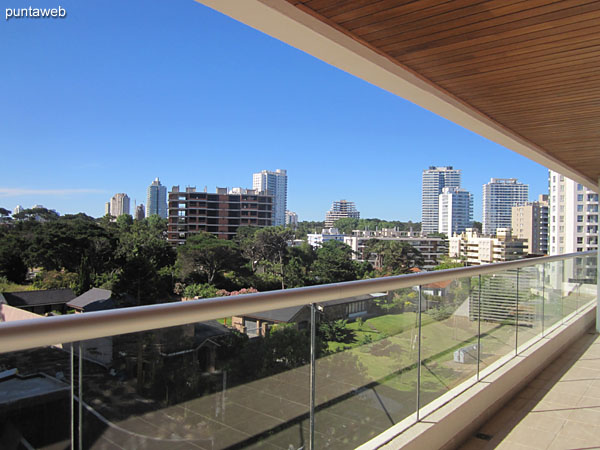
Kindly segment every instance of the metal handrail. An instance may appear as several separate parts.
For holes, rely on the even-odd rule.
[[[487,274],[573,258],[596,255],[596,251],[589,251],[561,255],[531,258],[499,263],[459,268],[329,284],[227,297],[125,308],[113,310],[0,323],[0,353],[23,350],[39,347],[182,325],[232,316],[340,299],[382,291],[387,291],[460,278]]]

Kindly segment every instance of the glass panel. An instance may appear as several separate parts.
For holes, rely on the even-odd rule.
[[[586,281],[583,285],[581,290],[581,294],[584,304],[597,301],[597,283],[598,279],[597,268],[598,258],[596,254],[591,256],[587,256],[585,260],[586,268]]]
[[[481,321],[481,362],[480,366],[482,370],[499,359],[509,354],[515,354],[516,338],[517,298],[517,270],[509,270],[487,275],[482,275],[480,291],[474,291],[474,299],[479,295],[480,308],[479,312]]]
[[[422,286],[422,332],[420,402],[422,407],[477,373],[478,349],[478,304],[478,296],[473,297],[479,282],[479,277],[469,277],[445,281]]]
[[[562,285],[563,305],[562,311],[563,319],[576,311],[579,305],[579,292],[582,280],[583,272],[583,257],[576,257],[568,259],[563,262],[563,281]]]
[[[24,351],[0,354],[0,449],[43,448],[70,449],[71,441],[71,393],[70,378],[71,370],[70,353],[61,344]]]
[[[562,311],[563,305],[562,299],[563,299],[562,285],[563,275],[563,261],[550,262],[545,264],[545,277],[544,290],[545,294],[544,313],[544,334],[551,330],[555,325],[561,321],[563,315]]]
[[[316,387],[315,448],[355,448],[416,411],[418,344],[417,313],[418,293],[415,287],[388,292],[373,294],[324,303],[319,306],[321,352],[316,364]]]
[[[518,286],[519,290],[518,305],[518,317],[517,321],[518,327],[517,337],[518,341],[518,347],[520,347],[538,335],[542,332],[543,318],[543,299],[544,291],[543,286],[544,264],[540,264],[533,266],[519,269],[519,282]]]
[[[244,448],[248,447],[297,449],[308,444],[310,336],[308,322],[311,314],[308,305],[236,317],[108,338],[85,342],[83,379],[84,387],[84,448],[138,448],[151,449]]]

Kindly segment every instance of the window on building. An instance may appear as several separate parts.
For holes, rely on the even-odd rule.
[[[577,244],[583,244],[583,237],[577,237]]]
[[[577,205],[577,212],[583,212],[583,205]]]
[[[577,226],[577,231],[578,233],[582,233],[583,231],[583,226]]]
[[[581,202],[582,200],[583,202],[583,194],[578,194],[577,197],[577,201]]]
[[[583,222],[583,217],[582,215],[578,215],[577,218],[577,222]]]
[[[583,186],[581,184],[577,184],[577,189],[578,191],[583,190]]]

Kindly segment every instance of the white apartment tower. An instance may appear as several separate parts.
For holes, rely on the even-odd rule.
[[[334,227],[336,221],[343,218],[353,218],[360,219],[360,214],[356,207],[354,203],[346,200],[341,200],[339,201],[334,201],[330,210],[326,213],[325,222],[325,228],[330,228]]]
[[[467,191],[463,189],[454,187],[444,187],[439,197],[439,205],[438,232],[450,237],[455,233],[459,234],[472,227],[473,217],[473,196]]]
[[[253,189],[260,192],[260,191],[269,193],[274,196],[273,211],[274,215],[273,226],[285,226],[285,215],[287,208],[287,170],[277,169],[275,172],[264,170],[258,173],[253,173]]]
[[[161,185],[159,178],[155,178],[151,185],[147,188],[146,218],[156,214],[163,218],[167,218],[167,191],[166,186]]]
[[[130,214],[130,198],[124,193],[117,193],[111,198],[109,206],[107,203],[107,213],[114,217],[126,214]]]
[[[528,185],[523,184],[518,182],[516,178],[505,179],[497,178],[492,178],[491,181],[483,186],[483,216],[482,231],[484,235],[495,236],[497,228],[506,228],[510,229],[512,224],[512,207],[524,203],[528,201]]]
[[[554,171],[549,171],[549,254],[553,255],[585,251],[598,249],[598,233],[599,209],[598,194]]]
[[[429,169],[423,171],[422,176],[422,233],[435,233],[439,231],[439,197],[444,187],[453,188],[460,188],[461,180],[461,171],[453,168],[452,166],[441,166],[443,167],[430,166]]]

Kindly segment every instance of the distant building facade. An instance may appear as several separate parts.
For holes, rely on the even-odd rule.
[[[534,255],[543,255],[548,253],[548,195],[540,195],[538,201],[527,203],[512,207],[512,233],[516,238],[527,240],[527,253]]]
[[[553,171],[549,171],[549,254],[553,255],[585,251],[598,249],[599,204],[598,199],[598,194],[582,185]]]
[[[286,211],[285,216],[285,225],[290,227],[294,229],[297,228],[298,222],[298,217],[297,213],[290,211]]]
[[[454,187],[444,187],[439,197],[439,205],[438,232],[444,234],[449,237],[456,233],[461,233],[467,229],[472,227],[473,217],[473,196],[466,190]]]
[[[209,232],[223,239],[232,239],[240,226],[254,226],[261,227],[272,226],[273,216],[273,195],[248,189],[235,188],[228,192],[227,188],[217,188],[215,193],[199,192],[193,187],[188,187],[182,192],[178,186],[174,186],[169,194],[168,241],[173,244],[184,244],[188,236],[201,231]]]
[[[141,204],[136,206],[135,215],[135,219],[138,220],[142,220],[146,217],[145,213],[145,209],[143,204]]]
[[[352,248],[353,252],[353,259],[360,261],[369,261],[374,262],[374,256],[367,253],[365,248],[369,240],[375,239],[407,243],[414,247],[421,255],[423,259],[423,269],[430,269],[438,265],[441,258],[448,254],[448,249],[447,240],[440,237],[435,237],[421,236],[418,232],[402,231],[383,228],[384,229],[374,231],[370,230],[353,230],[352,236],[344,236],[344,242]]]
[[[278,169],[274,172],[266,170],[253,174],[253,189],[258,192],[265,192],[271,194],[273,197],[273,213],[274,217],[273,222],[274,226],[285,226],[285,216],[287,208],[287,170]]]
[[[489,183],[483,185],[483,214],[482,231],[484,235],[491,236],[496,235],[497,228],[510,228],[512,224],[512,207],[524,203],[528,201],[528,185],[521,183],[515,178],[506,179],[496,178],[492,178]]]
[[[497,237],[482,236],[476,231],[472,229],[468,229],[459,235],[455,235],[449,238],[449,246],[448,253],[449,257],[457,260],[466,261],[468,265],[477,265],[516,260],[524,258],[526,254],[526,241],[523,239],[517,239],[512,236],[510,228],[501,228],[497,230]]]
[[[324,228],[333,228],[337,220],[344,218],[353,218],[360,219],[360,212],[357,210],[354,202],[348,201],[343,199],[339,201],[334,201],[330,210],[326,214]]]
[[[307,240],[308,244],[315,248],[321,247],[323,243],[332,240],[336,240],[344,243],[344,235],[340,233],[337,228],[326,228],[322,229],[321,233],[311,233],[307,234]]]
[[[430,166],[429,169],[423,171],[422,176],[422,230],[423,234],[436,233],[439,231],[439,197],[444,187],[453,188],[460,188],[461,180],[461,171],[453,168],[452,166]]]
[[[116,218],[117,217],[126,214],[130,214],[130,198],[124,193],[117,193],[112,197],[110,201],[106,206],[105,212]]]
[[[146,217],[156,214],[163,218],[167,218],[167,187],[160,184],[158,176],[147,189]]]

